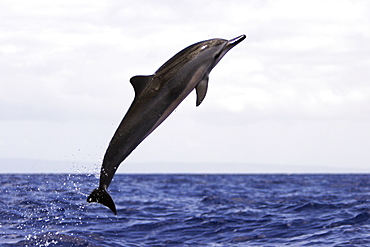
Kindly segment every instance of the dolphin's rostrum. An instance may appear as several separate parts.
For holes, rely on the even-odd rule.
[[[236,45],[245,39],[246,35],[242,35],[230,40],[218,39],[213,39],[199,42],[188,47],[179,52],[158,69],[153,75],[132,77],[130,81],[135,91],[135,97],[131,105],[111,140],[104,157],[100,175],[100,183],[98,188],[93,191],[87,199],[87,202],[97,202],[109,207],[116,215],[116,207],[110,195],[108,194],[107,189],[116,171],[120,164],[148,135],[164,121],[195,87],[197,97],[196,102],[196,106],[200,105],[206,95],[208,84],[208,77],[210,72],[227,52]]]

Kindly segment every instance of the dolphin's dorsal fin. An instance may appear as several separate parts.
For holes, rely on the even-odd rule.
[[[153,75],[144,76],[140,75],[136,76],[135,76],[130,79],[130,83],[131,83],[135,91],[135,96],[136,96],[142,93],[144,90],[152,80]]]
[[[208,85],[208,76],[206,76],[198,83],[196,87],[196,91],[197,97],[196,106],[199,106],[202,102],[205,97],[207,91]]]

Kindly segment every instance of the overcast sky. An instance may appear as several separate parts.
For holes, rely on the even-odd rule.
[[[180,50],[196,42],[212,38],[230,39],[245,33],[247,38],[227,54],[211,73],[207,95],[200,107],[195,107],[195,92],[191,94],[167,120],[144,141],[119,167],[120,172],[370,172],[370,1],[285,1],[281,0],[265,1],[82,1],[37,1],[0,0],[0,33],[0,172],[64,171],[59,161],[65,161],[69,172],[96,172],[111,138],[133,99],[134,93],[128,79],[139,74],[151,74]],[[41,161],[17,163],[13,159],[32,159]]]

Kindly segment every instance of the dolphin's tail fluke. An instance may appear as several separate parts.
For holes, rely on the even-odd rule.
[[[115,204],[113,200],[109,194],[105,189],[96,188],[90,195],[87,199],[87,202],[91,203],[94,202],[100,203],[104,205],[113,211],[114,214],[117,215]]]

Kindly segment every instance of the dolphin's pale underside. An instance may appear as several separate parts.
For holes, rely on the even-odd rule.
[[[153,75],[132,77],[130,81],[135,91],[135,97],[131,105],[116,131],[110,142],[104,157],[100,175],[100,183],[98,188],[93,191],[87,199],[87,202],[97,202],[109,207],[116,215],[116,207],[110,195],[108,194],[107,189],[117,169],[123,160],[156,128],[164,121],[195,87],[197,97],[196,106],[199,106],[205,97],[207,90],[209,73],[229,50],[245,39],[246,35],[242,35],[230,40],[220,39],[213,39],[199,42],[188,47],[179,52],[158,69]]]

